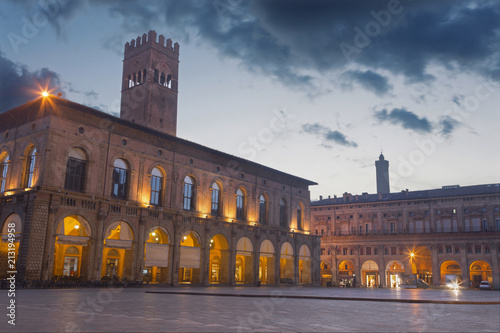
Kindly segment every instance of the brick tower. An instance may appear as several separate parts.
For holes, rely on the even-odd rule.
[[[149,30],[148,34],[126,43],[124,55],[120,118],[143,125],[174,136],[176,135],[177,113],[178,78],[179,52],[179,43],[172,44],[172,39],[167,39],[161,34],[157,41],[157,32]]]
[[[376,169],[377,194],[378,193],[390,193],[389,176],[389,161],[385,160],[383,154],[381,153],[378,161],[375,161]]]

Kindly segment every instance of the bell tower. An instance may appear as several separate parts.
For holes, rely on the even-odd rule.
[[[177,115],[178,77],[179,55],[179,43],[172,44],[172,40],[160,35],[158,39],[155,31],[151,30],[147,33],[125,44],[121,98],[120,118],[175,136],[176,135]]]
[[[389,161],[385,160],[384,155],[381,153],[379,157],[379,160],[375,161],[376,171],[376,173],[377,193],[390,193],[389,176]]]

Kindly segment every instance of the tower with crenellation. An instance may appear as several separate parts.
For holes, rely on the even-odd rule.
[[[150,30],[147,35],[143,34],[125,45],[121,102],[120,118],[175,136],[176,135],[177,115],[178,77],[179,55],[179,43],[172,44],[172,39],[166,39],[162,34],[157,38],[156,31]]]

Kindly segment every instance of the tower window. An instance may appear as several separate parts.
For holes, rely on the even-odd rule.
[[[0,193],[1,193],[5,192],[6,188],[7,180],[8,169],[10,161],[9,156],[8,154],[7,156],[3,157],[5,158],[1,161],[0,168],[1,181],[0,184]]]
[[[150,193],[150,204],[153,205],[157,206],[161,205],[161,196],[163,179],[161,171],[157,168],[154,168],[151,173],[151,182],[150,184],[151,188]]]
[[[112,197],[124,199],[126,198],[128,186],[128,169],[127,165],[125,161],[121,159],[117,159],[114,163],[113,175],[112,194],[111,192]]]
[[[65,190],[84,192],[84,187],[87,161],[85,153],[79,148],[72,148],[68,155],[66,172],[65,181]]]
[[[242,220],[244,219],[245,199],[244,196],[244,192],[240,189],[238,189],[236,193],[236,218]]]
[[[215,181],[212,185],[212,197],[211,214],[215,216],[219,216],[220,214],[220,188],[219,186]]]
[[[37,151],[36,147],[33,147],[30,151],[29,155],[28,156],[26,167],[25,180],[25,187],[29,188],[33,186],[34,184],[34,172],[36,163],[36,159]]]
[[[266,199],[264,195],[261,195],[259,199],[259,222],[262,224],[266,224],[267,222],[267,206]]]
[[[288,225],[287,221],[287,217],[286,210],[287,210],[286,203],[284,199],[280,199],[279,208],[280,215],[279,216],[280,226],[286,228]]]
[[[188,176],[186,176],[184,180],[183,199],[183,209],[191,211],[194,210],[194,196],[193,185],[194,183],[192,178]]]
[[[154,71],[154,81],[155,83],[159,83],[159,72],[156,68]]]
[[[296,208],[297,216],[297,229],[299,230],[303,230],[303,225],[302,225],[303,220],[302,207],[300,203],[298,203]]]

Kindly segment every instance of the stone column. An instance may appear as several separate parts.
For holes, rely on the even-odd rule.
[[[104,240],[104,223],[107,216],[107,212],[102,210],[98,212],[97,217],[95,235],[95,242],[94,246],[95,250],[94,255],[95,261],[94,259],[93,276],[93,280],[101,280],[101,274],[103,261],[102,254],[103,256]]]
[[[383,287],[386,287],[387,285],[387,275],[385,269],[385,246],[383,245],[379,245],[378,248],[379,252],[379,256],[382,269],[383,273],[383,276],[381,276],[380,283]]]
[[[361,265],[360,257],[359,253],[360,249],[360,245],[356,245],[354,246],[355,254],[354,262],[355,274],[355,283],[354,287],[360,287],[362,282]]]
[[[234,286],[236,285],[235,278],[235,273],[236,251],[236,238],[237,232],[233,229],[231,232],[231,238],[229,241],[229,285]],[[233,227],[234,229],[234,224]]]
[[[499,243],[490,242],[489,244],[492,258],[491,263],[492,261],[491,269],[492,267],[493,286],[496,290],[500,290],[500,274],[498,256],[498,249]]]
[[[49,211],[48,222],[47,220],[46,240],[44,250],[42,269],[41,280],[47,280],[51,278],[53,270],[54,256],[54,250],[56,238],[54,231],[55,215],[58,211],[58,207],[50,207]]]
[[[462,287],[470,288],[470,275],[468,262],[467,247],[465,243],[461,243],[460,246],[461,257],[460,264],[461,271]]]
[[[205,234],[204,241],[201,248],[201,261],[200,266],[201,284],[204,286],[209,286],[210,282],[209,280],[210,272],[210,239],[209,232],[208,232],[210,229],[208,224],[207,223],[206,229],[208,229],[206,233]]]
[[[253,284],[256,285],[260,285],[261,282],[259,278],[260,257],[260,244],[256,240],[255,244],[256,244],[254,251],[254,254],[253,259],[254,257],[253,266]],[[258,247],[257,244],[259,244],[259,245]]]
[[[432,269],[433,279],[432,277],[433,283],[433,285],[437,285],[440,284],[441,280],[441,274],[440,270],[438,252],[437,245],[434,244],[430,246],[431,250]]]
[[[294,265],[294,285],[300,285],[299,274],[299,248],[297,244],[297,240],[295,238],[293,244],[294,250],[294,255],[293,259]]]
[[[180,254],[181,232],[180,227],[179,227],[182,220],[182,216],[180,214],[176,214],[173,218],[174,226],[174,239],[173,243],[171,247],[172,251],[172,265],[171,286],[179,286],[179,272]]]
[[[135,280],[138,281],[142,281],[143,277],[142,268],[143,270],[144,264],[145,242],[145,221],[142,217],[139,220],[139,232],[137,244],[137,249],[136,258],[135,262],[138,264],[134,268],[133,272],[136,272]]]

